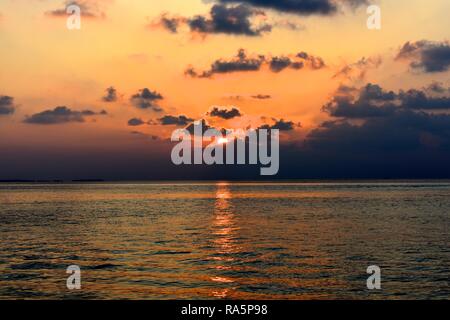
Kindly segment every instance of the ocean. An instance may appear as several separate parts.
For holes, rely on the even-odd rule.
[[[450,255],[450,183],[433,181],[369,182],[249,182],[85,183],[38,184],[12,183],[0,184],[0,299],[428,299],[450,299]],[[67,266],[78,265],[81,271],[81,290],[69,290],[66,285]],[[366,282],[369,276],[366,269],[373,264],[381,268],[381,289],[369,290]]]

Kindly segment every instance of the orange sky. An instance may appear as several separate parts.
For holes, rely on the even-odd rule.
[[[148,27],[164,12],[189,18],[197,14],[207,15],[213,4],[197,0],[145,1],[112,0],[94,1],[105,18],[82,18],[82,30],[67,30],[65,17],[55,18],[45,13],[52,10],[64,8],[63,1],[0,0],[1,71],[0,76],[0,95],[13,96],[17,109],[13,115],[0,118],[0,135],[19,145],[48,145],[112,143],[130,143],[130,130],[167,138],[174,126],[148,125],[132,128],[126,124],[130,118],[154,120],[164,115],[184,115],[196,119],[201,119],[212,106],[237,107],[245,116],[229,120],[208,119],[214,125],[228,127],[258,126],[264,122],[261,117],[281,119],[302,123],[302,127],[290,133],[290,137],[301,137],[329,117],[321,108],[341,83],[360,86],[367,82],[379,83],[388,89],[397,90],[405,86],[421,88],[433,81],[448,81],[447,74],[418,76],[411,73],[408,64],[393,60],[396,52],[405,42],[425,39],[439,41],[448,39],[450,2],[446,0],[434,0],[433,5],[424,0],[373,1],[382,7],[382,30],[376,31],[366,29],[366,5],[354,10],[347,8],[332,16],[303,16],[266,11],[266,19],[275,26],[271,33],[256,37],[216,34],[210,34],[205,37],[194,36],[186,27],[174,35],[161,28]],[[264,68],[257,72],[245,72],[215,75],[212,79],[198,79],[185,76],[184,71],[190,64],[199,70],[208,69],[212,62],[220,58],[229,59],[236,55],[239,48],[244,48],[250,54],[272,56],[294,54],[305,51],[324,60],[327,67],[319,70],[285,70],[276,74]],[[68,123],[50,126],[23,124],[24,117],[65,105],[73,110],[106,110],[109,115],[92,117],[85,123]],[[164,99],[160,103],[164,113],[138,109],[130,103],[130,97],[144,87],[162,93]],[[381,65],[368,69],[364,79],[332,77],[346,65],[353,63],[364,57],[383,60]],[[115,86],[119,95],[118,101],[106,104],[101,98],[109,86]],[[263,100],[251,99],[256,94],[271,95],[271,99]],[[287,21],[300,27],[296,30],[285,27]],[[229,97],[242,96],[238,101]]]

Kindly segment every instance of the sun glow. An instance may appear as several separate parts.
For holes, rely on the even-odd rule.
[[[219,144],[225,144],[229,142],[228,138],[222,138],[224,137],[220,138],[217,140],[218,145]]]

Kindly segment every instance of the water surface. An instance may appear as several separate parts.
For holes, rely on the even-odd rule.
[[[0,184],[0,299],[82,298],[103,299],[242,299],[449,299],[450,253],[449,229],[450,183],[425,182],[325,183],[211,183],[31,184]],[[382,291],[369,291],[366,287],[366,267],[376,264],[382,268]],[[82,269],[82,290],[74,292],[66,288],[66,268],[74,263]]]

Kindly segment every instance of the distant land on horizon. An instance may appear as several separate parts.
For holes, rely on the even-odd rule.
[[[450,182],[450,179],[446,178],[439,179],[427,178],[412,178],[408,179],[400,178],[402,179],[390,178],[381,179],[359,178],[348,178],[324,179],[320,178],[314,179],[259,179],[254,180],[240,179],[212,179],[153,179],[131,180],[116,180],[94,179],[6,179],[4,180],[0,179],[0,184],[15,183],[26,183],[35,184],[44,183],[48,184],[87,183],[149,183],[166,182],[170,183],[177,182],[184,183],[195,182],[199,183],[222,182],[251,183],[325,183],[329,182],[331,183],[335,182],[344,183],[363,183],[367,182],[376,183],[383,183],[390,182],[394,183],[411,182]]]

